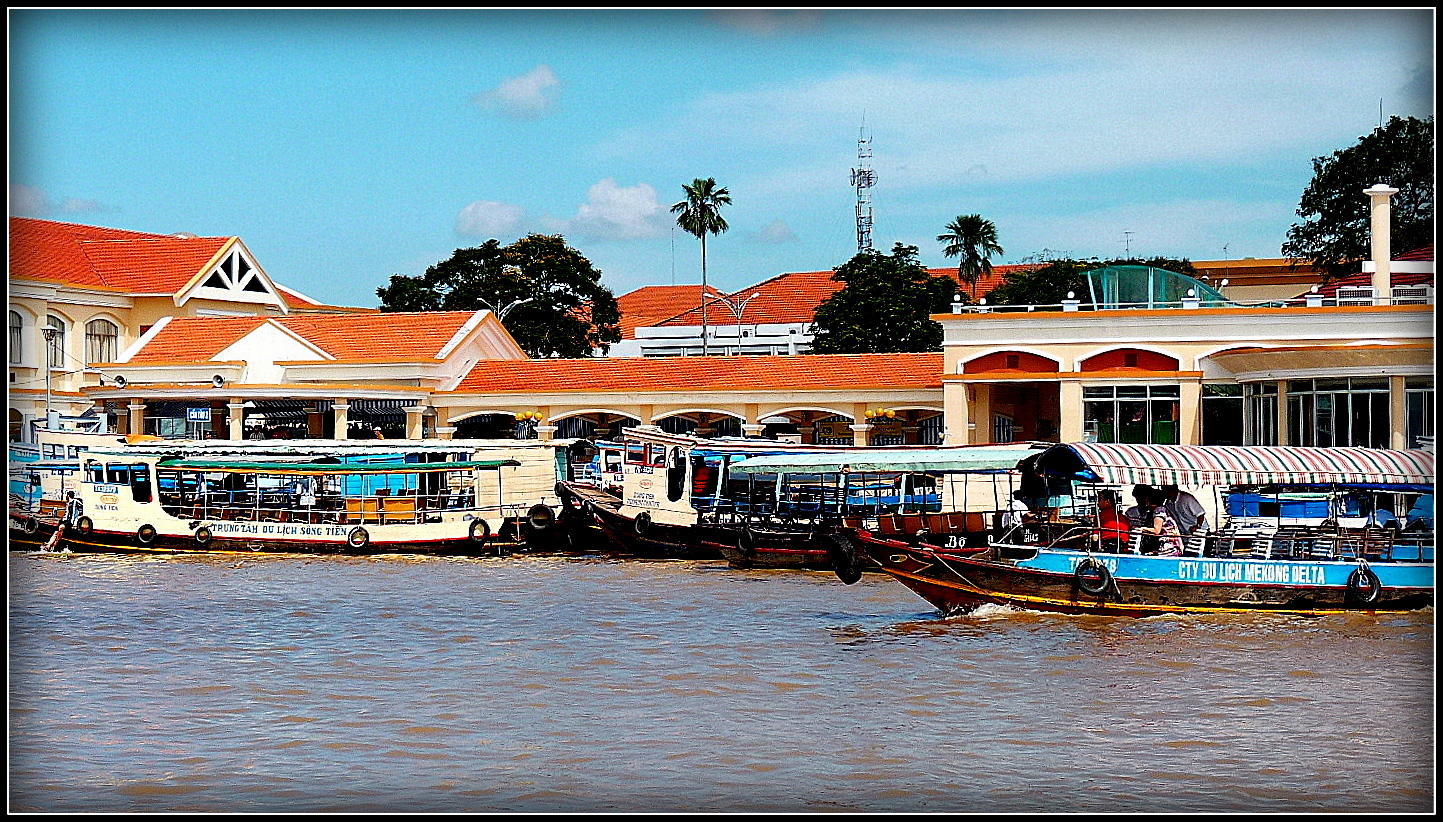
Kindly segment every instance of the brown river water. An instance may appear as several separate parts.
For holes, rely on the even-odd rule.
[[[827,572],[731,570],[721,561],[637,561],[602,555],[504,558],[128,557],[9,554],[9,809],[13,812],[1081,812],[1428,812],[1434,808],[1434,612],[1401,616],[1097,618],[998,610],[945,620],[905,588],[878,573],[847,587]]]

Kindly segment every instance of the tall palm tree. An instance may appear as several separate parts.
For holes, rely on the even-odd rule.
[[[996,225],[977,214],[959,216],[946,226],[947,232],[938,236],[937,240],[945,244],[943,251],[947,257],[959,256],[958,272],[959,280],[968,287],[970,293],[980,277],[991,273],[992,265],[989,258],[994,255],[1002,255],[1004,251],[997,241]]]
[[[708,316],[707,312],[708,296],[706,250],[706,237],[708,233],[715,235],[727,230],[728,224],[720,214],[720,207],[731,203],[729,192],[725,187],[717,187],[715,179],[710,177],[705,179],[698,178],[691,184],[682,184],[686,199],[671,206],[671,212],[678,214],[677,225],[701,240],[702,282],[701,298],[703,355],[708,354]]]

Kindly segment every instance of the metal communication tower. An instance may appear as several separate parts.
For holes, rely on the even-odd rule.
[[[870,166],[872,154],[870,137],[866,136],[865,127],[860,130],[858,144],[858,167],[851,170],[851,184],[856,188],[857,196],[856,212],[858,247],[859,252],[871,249],[873,216],[870,189],[875,183],[875,175]]]

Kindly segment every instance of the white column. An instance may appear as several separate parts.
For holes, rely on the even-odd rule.
[[[1372,278],[1375,305],[1390,305],[1391,276],[1390,263],[1391,256],[1390,221],[1390,198],[1399,190],[1380,183],[1364,190],[1371,200],[1371,250],[1374,267]]]

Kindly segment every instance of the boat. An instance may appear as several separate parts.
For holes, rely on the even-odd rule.
[[[620,489],[615,479],[561,482],[556,488],[566,518],[598,528],[619,550],[638,557],[711,559],[724,558],[735,567],[788,567],[827,570],[834,506],[824,506],[821,500],[778,500],[774,484],[731,473],[731,466],[758,455],[835,453],[859,450],[841,446],[820,446],[753,438],[704,438],[665,432],[653,425],[628,428],[625,441],[620,444]]]
[[[738,522],[729,527],[738,537],[718,544],[718,549],[733,565],[769,567],[814,567],[834,570],[844,581],[855,582],[869,566],[852,551],[844,529],[860,529],[883,534],[912,533],[920,543],[973,544],[984,537],[990,524],[984,513],[998,506],[996,483],[968,483],[968,478],[1015,474],[1017,463],[1035,452],[1033,445],[1023,444],[880,449],[763,455],[731,463],[728,472],[777,502],[771,514]],[[779,537],[795,529],[800,517],[812,534],[804,547],[812,556],[801,555],[800,547]]]
[[[199,445],[192,443],[88,449],[80,455],[74,500],[57,512],[11,513],[11,549],[139,553],[193,552],[216,553],[424,553],[473,555],[548,547],[565,536],[556,511],[547,501],[508,502],[518,491],[527,492],[540,476],[550,483],[559,467],[553,448],[508,448],[504,454],[486,458],[464,444],[391,443],[386,445]]]
[[[1196,446],[1072,443],[1055,445],[1019,464],[1024,479],[1071,486],[1070,508],[1035,506],[1019,518],[999,509],[984,541],[968,529],[953,531],[851,527],[840,533],[847,546],[950,617],[988,604],[1051,612],[1142,617],[1167,613],[1266,612],[1315,615],[1353,611],[1384,612],[1416,610],[1433,604],[1434,568],[1432,517],[1434,455],[1428,451],[1270,446]],[[1092,501],[1102,494],[1140,485],[1214,489],[1218,495],[1306,493],[1394,495],[1395,501],[1426,500],[1427,514],[1397,528],[1351,527],[1330,519],[1260,528],[1254,516],[1233,516],[1224,505],[1210,527],[1178,538],[1178,555],[1144,553],[1140,539],[1107,541]]]

